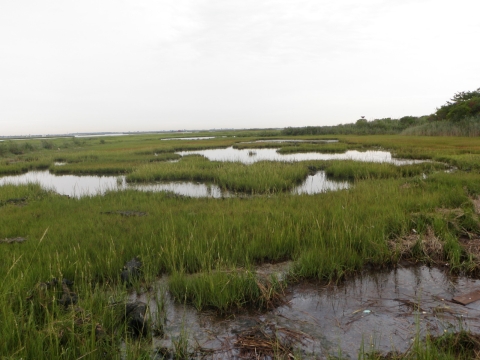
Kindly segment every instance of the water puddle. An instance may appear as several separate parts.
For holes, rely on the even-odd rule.
[[[131,185],[125,183],[122,189],[133,189],[141,191],[151,191],[153,192],[166,191],[174,193],[178,195],[198,198],[205,197],[219,198],[232,196],[229,192],[223,191],[217,186],[212,184],[208,184],[187,182],[169,182],[171,183],[143,184],[139,185],[135,184]]]
[[[177,153],[183,156],[195,154],[203,155],[211,161],[221,161],[240,162],[246,164],[251,164],[260,161],[281,161],[288,162],[312,160],[350,160],[366,162],[372,162],[389,163],[397,165],[404,165],[424,162],[424,160],[413,160],[397,159],[393,158],[390,152],[384,151],[369,151],[361,152],[354,150],[347,151],[341,154],[327,154],[312,152],[307,153],[281,154],[277,153],[277,149],[236,149],[232,147],[222,149],[212,149],[204,150],[182,151]]]
[[[113,190],[117,189],[117,178],[110,176],[86,176],[66,175],[56,176],[46,171],[32,171],[21,175],[0,177],[0,186],[7,184],[16,184],[16,185],[32,183],[39,183],[43,188],[57,192],[59,194],[78,198],[84,196],[91,196],[103,194],[108,190]]]
[[[216,359],[239,359],[241,350],[238,346],[238,337],[253,328],[275,328],[291,334],[303,334],[303,342],[296,342],[295,348],[306,358],[325,358],[332,356],[355,360],[362,343],[366,351],[374,349],[385,353],[394,350],[404,352],[410,347],[417,330],[424,336],[427,332],[436,335],[449,331],[468,329],[476,334],[480,333],[480,301],[464,306],[451,302],[453,296],[480,289],[480,280],[450,276],[441,269],[416,266],[360,275],[337,286],[323,286],[311,284],[296,285],[287,290],[288,303],[266,313],[237,315],[227,318],[219,318],[212,311],[198,312],[191,306],[174,303],[166,289],[167,278],[160,279],[156,291],[140,294],[130,294],[130,301],[141,301],[148,304],[154,322],[163,322],[164,335],[154,338],[153,345],[155,349],[171,349],[182,336],[187,338],[191,351],[194,347],[203,349],[203,358]]]
[[[303,183],[292,190],[292,194],[298,194],[296,195],[304,194],[308,194],[310,195],[330,191],[334,191],[346,189],[350,188],[350,183],[345,181],[334,181],[327,179],[326,173],[324,171],[320,171],[315,174],[307,176],[306,180]]]
[[[174,182],[150,184],[127,184],[124,176],[96,176],[54,175],[47,171],[33,171],[25,174],[13,176],[7,176],[0,178],[0,186],[7,184],[18,184],[39,183],[43,188],[54,191],[62,195],[78,198],[85,196],[103,195],[108,191],[119,191],[127,189],[156,192],[163,191],[171,192],[178,195],[198,198],[203,197],[220,198],[238,196],[242,196],[242,194],[237,194],[225,191],[216,185],[210,184],[187,182]],[[314,175],[309,175],[305,181],[290,192],[293,194],[308,194],[312,195],[318,193],[345,189],[349,187],[349,183],[328,180],[324,172],[321,171]],[[60,163],[55,166],[63,165]]]

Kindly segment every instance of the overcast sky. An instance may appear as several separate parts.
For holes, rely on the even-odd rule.
[[[102,131],[143,131],[154,130],[310,126],[331,125],[354,122],[362,115],[368,119],[430,114],[458,91],[473,90],[480,87],[480,0],[474,0],[131,0],[0,0],[0,135],[16,135]]]

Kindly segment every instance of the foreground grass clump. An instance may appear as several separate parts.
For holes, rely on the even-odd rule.
[[[199,310],[207,308],[213,308],[224,314],[228,312],[248,307],[252,307],[258,309],[267,309],[279,304],[281,298],[282,286],[274,276],[271,280],[260,279],[255,276],[255,274],[249,271],[237,272],[216,271],[209,273],[203,273],[193,276],[176,273],[171,276],[169,282],[169,288],[175,298],[181,302],[185,301],[191,303]]]

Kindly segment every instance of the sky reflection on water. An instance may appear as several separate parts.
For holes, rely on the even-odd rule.
[[[362,152],[354,150],[346,151],[345,153],[329,154],[313,152],[289,154],[281,154],[277,153],[277,149],[234,149],[232,146],[224,149],[212,149],[204,150],[182,151],[176,153],[182,156],[196,154],[203,155],[211,161],[223,161],[240,162],[246,164],[251,164],[260,161],[281,161],[288,162],[312,160],[350,160],[366,162],[378,162],[391,163],[397,165],[403,165],[424,162],[421,160],[413,160],[397,159],[393,158],[390,152],[384,151],[366,151]]]
[[[109,191],[119,191],[127,189],[156,192],[161,191],[169,191],[181,196],[198,197],[208,197],[217,198],[247,195],[248,194],[237,194],[227,191],[222,191],[217,185],[200,183],[186,182],[175,182],[148,184],[127,184],[124,176],[87,176],[65,175],[56,176],[47,171],[33,171],[25,174],[13,176],[8,176],[0,178],[0,186],[7,184],[16,184],[39,183],[43,188],[52,190],[62,195],[79,198],[83,196],[89,196],[102,195]],[[305,181],[290,192],[293,194],[313,194],[329,191],[345,189],[349,187],[349,182],[339,182],[328,180],[324,172],[321,171],[314,175],[309,175]]]

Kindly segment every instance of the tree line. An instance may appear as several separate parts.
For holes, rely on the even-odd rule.
[[[472,91],[458,92],[445,104],[436,109],[435,113],[418,117],[414,116],[405,116],[399,119],[385,118],[369,121],[365,119],[358,119],[355,123],[343,124],[332,126],[289,127],[282,130],[282,135],[316,135],[369,134],[394,134],[407,133],[411,135],[420,134],[444,135],[453,134],[458,135],[460,129],[464,131],[466,136],[470,135],[477,136],[476,131],[473,133],[468,129],[477,128],[480,124],[480,87],[476,90]],[[436,134],[436,129],[442,129],[442,134]]]

